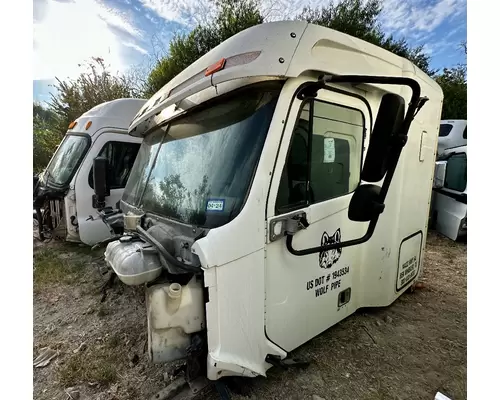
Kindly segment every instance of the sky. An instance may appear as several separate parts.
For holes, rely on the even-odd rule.
[[[81,64],[93,57],[102,57],[113,72],[134,69],[146,70],[153,60],[165,53],[169,42],[175,33],[188,32],[198,23],[209,20],[214,13],[209,1],[193,0],[33,0],[33,96],[35,101],[44,102],[49,100],[55,77],[63,80],[76,77],[83,70]],[[406,38],[412,46],[423,45],[425,50],[431,57],[431,65],[435,70],[466,61],[459,44],[466,39],[467,0],[382,0],[384,9],[380,20],[384,32]],[[300,12],[304,6],[318,7],[327,4],[331,0],[260,0],[261,7],[267,20],[290,18]]]

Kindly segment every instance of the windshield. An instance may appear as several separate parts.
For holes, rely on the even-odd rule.
[[[88,136],[80,135],[66,135],[48,166],[44,175],[44,179],[47,184],[60,187],[69,184],[69,183],[84,157],[90,145],[90,140]]]
[[[282,84],[268,82],[264,85],[258,84],[217,100],[207,107],[193,111],[166,126],[159,128],[144,139],[123,195],[123,201],[143,210],[193,225],[211,228],[223,225],[235,217],[243,206],[267,133],[271,121]]]

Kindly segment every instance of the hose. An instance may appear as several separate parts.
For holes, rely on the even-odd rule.
[[[187,272],[194,272],[196,273],[200,271],[199,269],[200,265],[187,265],[179,261],[175,258],[165,249],[161,243],[160,243],[145,230],[141,226],[137,226],[137,231],[141,236],[144,240],[148,242],[157,248],[158,252],[164,257],[167,262],[178,268]]]

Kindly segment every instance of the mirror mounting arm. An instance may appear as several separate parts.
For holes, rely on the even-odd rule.
[[[92,207],[98,211],[100,211],[105,208],[106,204],[105,200],[100,197],[102,196],[97,196],[95,193],[92,197]]]
[[[320,89],[327,88],[327,83],[346,83],[399,85],[408,86],[412,89],[412,94],[408,109],[402,123],[394,137],[393,147],[393,151],[388,163],[387,172],[378,197],[376,207],[377,213],[370,221],[367,231],[363,237],[343,242],[337,243],[300,250],[295,250],[292,245],[293,234],[286,233],[286,246],[289,252],[296,256],[302,256],[361,244],[368,241],[372,236],[376,227],[380,214],[384,208],[384,202],[390,186],[401,152],[407,141],[407,137],[410,126],[415,116],[428,99],[420,97],[421,92],[421,88],[419,84],[416,80],[405,77],[397,77],[361,75],[323,75],[318,78],[318,81],[303,87],[297,95],[298,99],[309,97],[315,97]]]
[[[304,100],[308,98],[316,98],[319,90],[324,88],[327,86],[322,82],[310,82],[303,84],[303,85],[300,89],[297,94],[297,98],[300,100]]]
[[[292,243],[293,235],[286,233],[286,246],[288,251],[292,254],[296,256],[303,256],[321,252],[326,251],[334,250],[347,247],[358,245],[363,243],[367,241],[371,238],[373,234],[378,220],[378,216],[371,220],[368,227],[367,231],[363,237],[342,242],[309,248],[301,250],[297,250],[293,248]]]

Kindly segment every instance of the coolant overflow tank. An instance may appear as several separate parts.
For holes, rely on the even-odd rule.
[[[113,270],[122,282],[128,285],[140,285],[154,280],[161,274],[162,266],[157,253],[150,245],[141,241],[123,240],[118,240],[108,244],[105,253],[105,259],[107,263]]]
[[[146,295],[148,330],[148,353],[152,363],[165,363],[186,357],[186,351],[191,342],[190,335],[205,329],[205,319],[202,282],[194,276],[185,286],[175,283],[154,285],[147,289]]]

